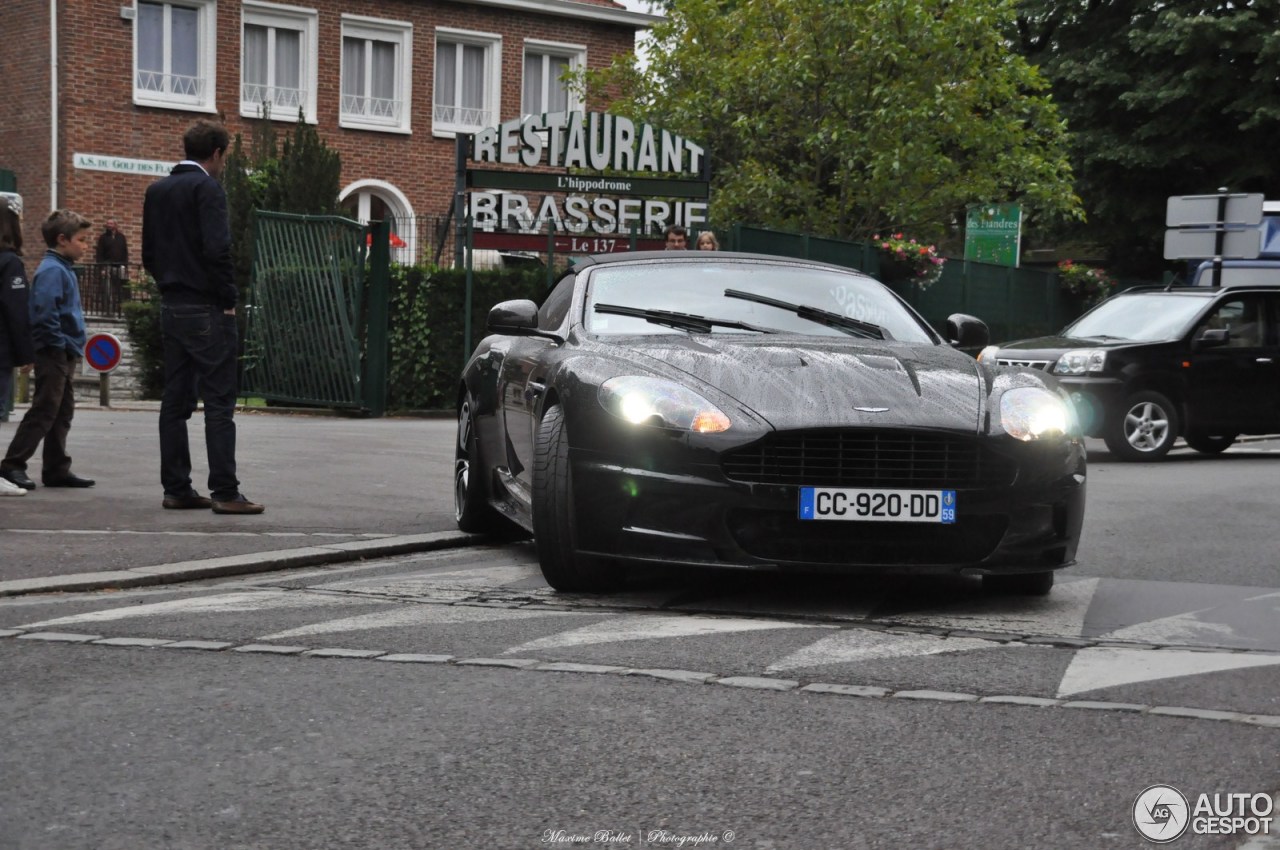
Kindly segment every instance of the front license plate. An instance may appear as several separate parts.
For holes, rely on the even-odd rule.
[[[807,520],[939,523],[952,524],[956,522],[956,490],[920,490],[800,487],[799,519]]]

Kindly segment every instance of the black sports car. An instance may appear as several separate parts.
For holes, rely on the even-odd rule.
[[[732,567],[955,572],[983,575],[985,583],[1017,592],[1047,594],[1056,569],[1073,563],[1084,511],[1086,455],[1070,403],[1053,378],[1035,370],[986,366],[952,346],[977,349],[989,341],[986,325],[960,313],[949,318],[947,342],[889,288],[861,273],[814,262],[725,252],[648,252],[586,258],[564,274],[542,303],[508,300],[491,309],[486,336],[466,364],[459,389],[455,497],[458,526],[465,531],[517,536],[533,533],[544,578],[559,591],[599,591],[615,586],[634,562]]]

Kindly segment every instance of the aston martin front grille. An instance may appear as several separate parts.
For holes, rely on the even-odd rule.
[[[746,483],[804,486],[910,486],[948,488],[1009,486],[1017,475],[1015,462],[991,450],[980,438],[907,430],[848,429],[776,433],[749,447],[725,454],[721,466],[726,478]]]

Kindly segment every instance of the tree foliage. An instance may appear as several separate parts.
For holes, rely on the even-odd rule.
[[[1130,274],[1159,274],[1167,196],[1212,193],[1222,186],[1280,197],[1280,169],[1273,148],[1280,129],[1280,4],[1247,0],[1168,0],[1159,4],[1134,0],[1022,0],[1016,29],[1021,52],[1041,68],[1071,130],[1072,158],[1088,218],[1081,237],[1108,247],[1111,265]]]
[[[1018,199],[1031,211],[1066,218],[1077,213],[1061,120],[1036,69],[1010,48],[1005,36],[1015,17],[1007,0],[878,0],[672,0],[666,21],[655,26],[647,69],[625,58],[603,73],[586,75],[589,92],[622,94],[613,110],[698,140],[710,151],[713,170],[712,221],[738,220],[859,240],[894,227],[933,240],[944,236],[968,203]]]
[[[223,180],[227,195],[237,284],[244,290],[251,276],[254,237],[252,215],[254,209],[305,214],[328,214],[337,212],[340,187],[341,163],[339,154],[327,146],[313,125],[308,124],[300,114],[291,134],[281,142],[268,114],[252,123],[252,133],[247,146],[240,132],[235,135],[224,171]]]

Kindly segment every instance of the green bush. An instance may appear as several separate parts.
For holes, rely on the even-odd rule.
[[[134,298],[122,305],[130,343],[134,353],[140,390],[143,398],[158,399],[162,395],[164,382],[163,346],[160,319],[161,298],[154,283],[147,275],[143,281],[130,283]]]
[[[470,352],[464,350],[466,270],[432,268],[424,266],[393,266],[390,290],[389,365],[388,408],[393,409],[448,409],[453,407],[462,368]],[[546,273],[544,269],[473,271],[472,318],[472,347],[485,336],[484,325],[490,307],[501,301],[519,298],[539,300],[546,291]]]

